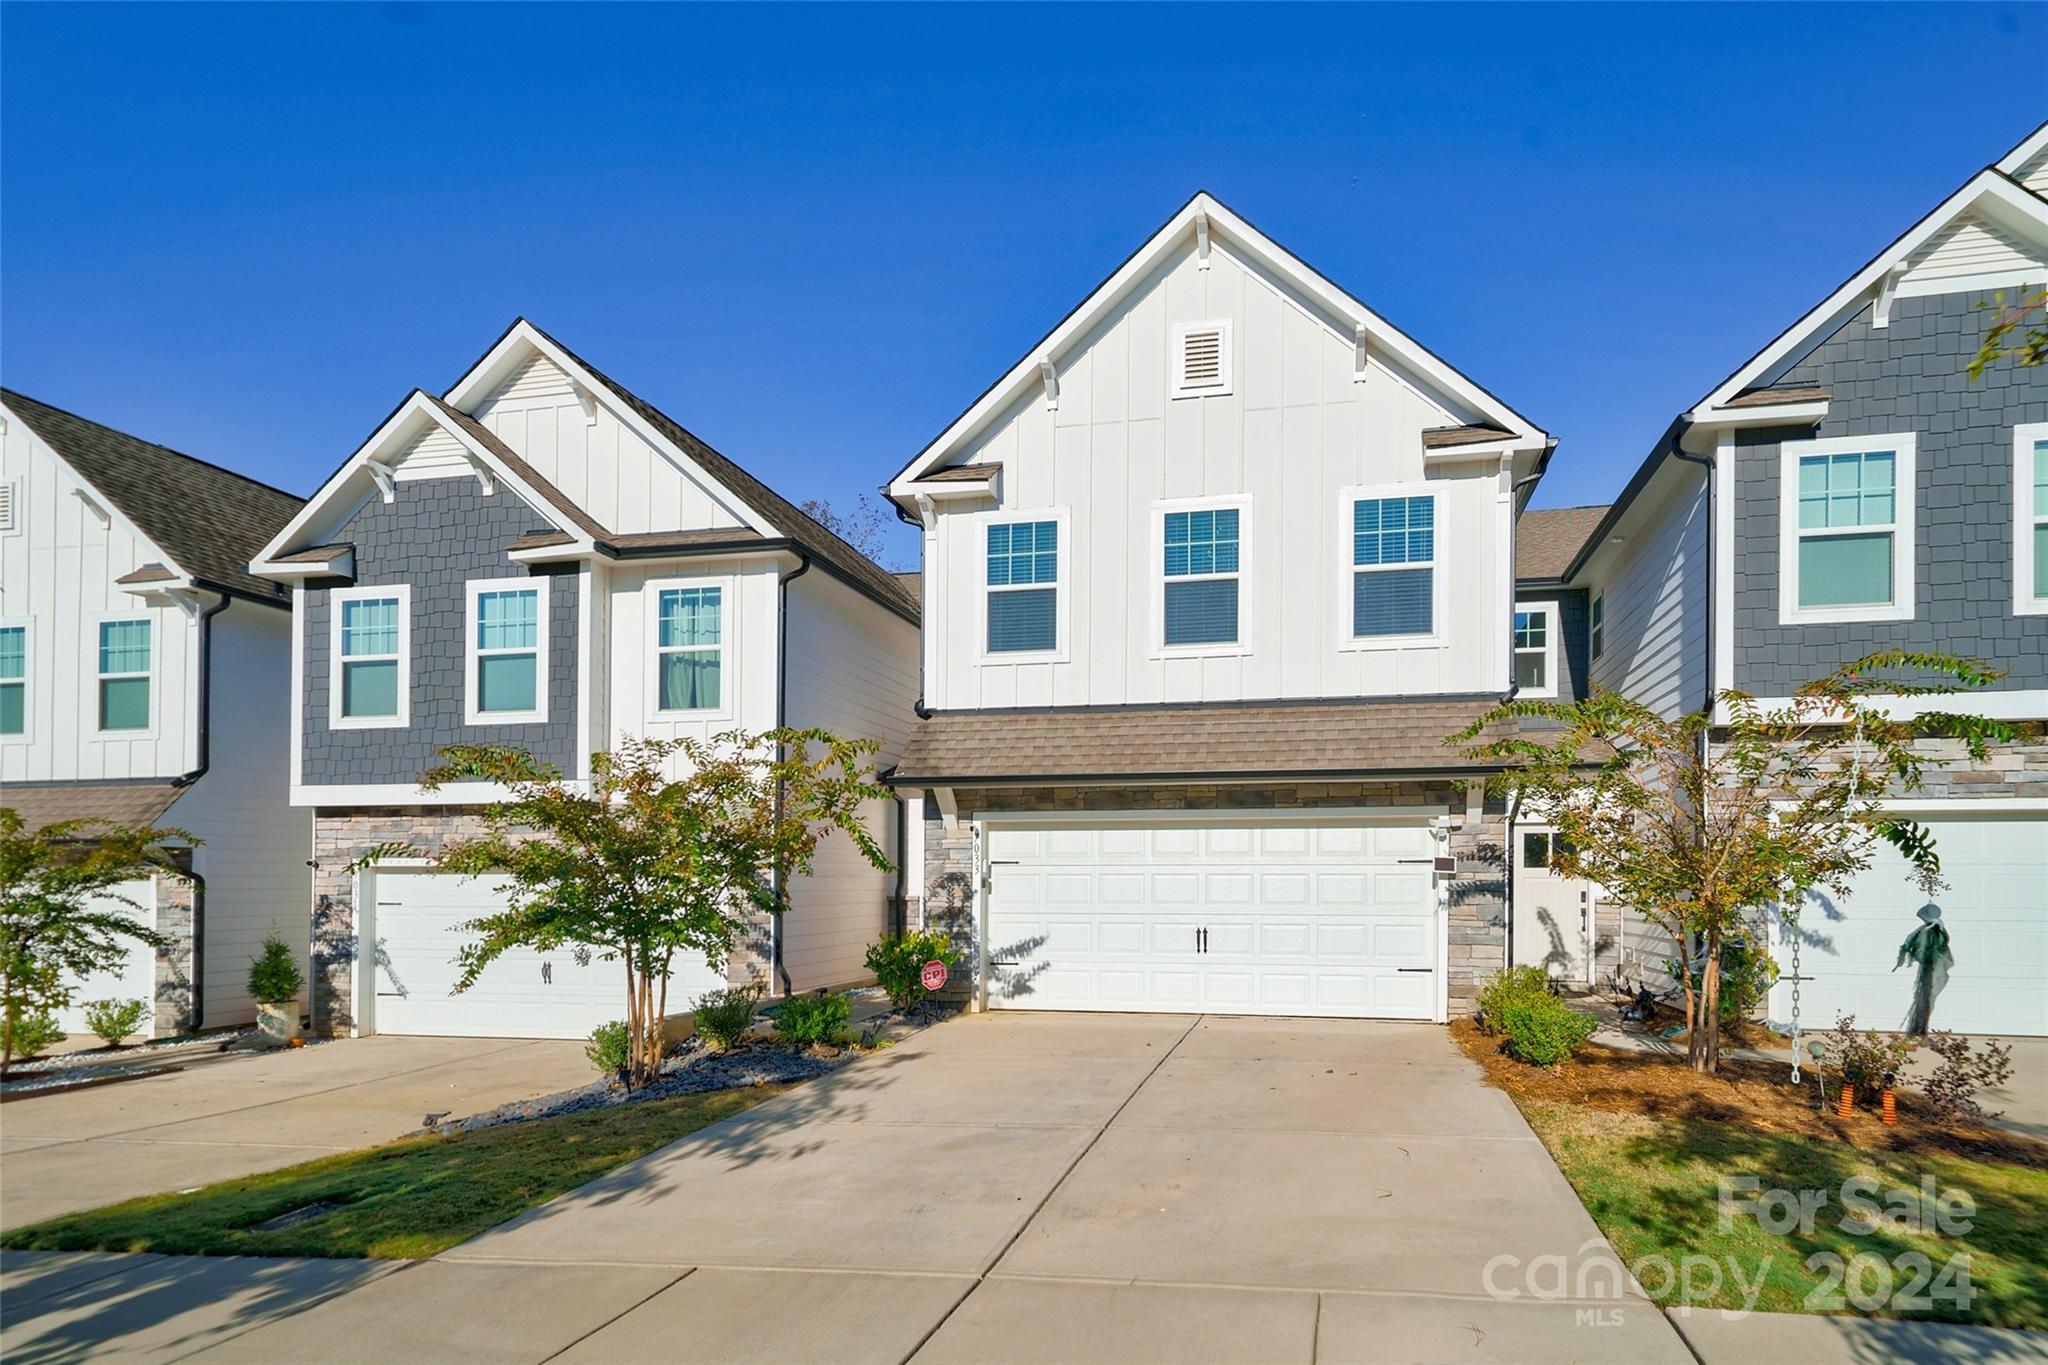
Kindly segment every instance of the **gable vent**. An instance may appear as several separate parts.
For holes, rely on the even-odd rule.
[[[1176,331],[1174,396],[1178,398],[1231,393],[1231,367],[1230,324],[1227,320],[1186,324]]]
[[[19,529],[17,485],[14,481],[0,482],[0,534],[13,532]]]

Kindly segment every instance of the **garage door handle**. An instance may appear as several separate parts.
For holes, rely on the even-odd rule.
[[[1408,968],[1400,968],[1396,971],[1403,973],[1432,973],[1436,970],[1432,967],[1410,967]]]

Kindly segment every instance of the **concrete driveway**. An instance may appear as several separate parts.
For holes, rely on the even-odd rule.
[[[381,1142],[416,1129],[430,1110],[462,1114],[584,1083],[593,1076],[580,1041],[447,1039],[378,1036],[261,1055],[212,1055],[177,1073],[8,1103],[0,1115],[0,1227],[10,1228],[136,1196],[195,1186]]]
[[[1667,1321],[1628,1285],[1593,1302],[1509,1300],[1488,1292],[1488,1264],[1498,1290],[1526,1290],[1536,1257],[1598,1262],[1606,1244],[1519,1115],[1434,1026],[1252,1019],[998,1015],[959,1019],[690,1138],[431,1261],[313,1289],[320,1302],[297,1312],[261,1295],[207,1327],[156,1308],[99,1348],[161,1358],[276,1360],[427,1359],[611,1361],[1388,1360],[1691,1360]],[[36,1341],[75,1342],[91,1320],[124,1323],[122,1304],[150,1297],[181,1263],[106,1267],[90,1285],[67,1283],[85,1267],[23,1267],[53,1289],[16,1291],[34,1321],[15,1323],[9,1359],[40,1359]],[[257,1275],[221,1262],[219,1297]],[[310,1263],[257,1263],[276,1285]]]

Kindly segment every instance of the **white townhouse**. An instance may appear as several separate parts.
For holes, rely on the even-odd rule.
[[[183,875],[161,874],[123,886],[113,906],[139,916],[168,939],[159,951],[137,941],[120,969],[83,980],[59,1024],[82,1033],[84,1004],[105,998],[151,1001],[153,1036],[248,1022],[256,1013],[245,983],[249,962],[272,929],[305,954],[311,817],[288,805],[290,621],[289,594],[247,571],[247,559],[301,509],[300,498],[9,390],[0,390],[0,805],[19,811],[34,828],[72,819],[180,827],[200,841],[176,853]]]
[[[417,780],[451,743],[494,743],[522,747],[572,778],[588,777],[590,755],[628,736],[703,738],[788,724],[879,741],[883,766],[896,762],[917,694],[918,602],[909,587],[658,410],[522,318],[443,396],[412,392],[255,557],[252,571],[291,588],[289,803],[314,821],[313,1018],[320,1032],[576,1037],[623,1013],[616,965],[563,951],[507,953],[467,992],[452,994],[460,926],[499,903],[499,885],[435,873],[419,861],[356,866],[369,846],[404,839],[427,853],[477,825],[476,810],[503,794],[481,783],[421,791]],[[671,995],[681,1010],[700,992],[759,972],[775,991],[800,991],[864,980],[863,949],[890,926],[896,885],[838,836],[825,843],[814,872],[788,890],[793,907],[723,974],[701,960],[680,964]],[[881,800],[866,815],[885,848],[899,848],[899,804]]]
[[[1505,961],[1504,812],[1480,793],[1485,772],[1441,742],[1514,686],[1515,523],[1554,444],[1543,431],[1205,193],[1194,197],[903,469],[885,491],[923,533],[923,718],[892,778],[911,808],[909,864],[922,868],[916,913],[969,944],[968,998],[992,1008],[1193,1011],[1442,1019]]]

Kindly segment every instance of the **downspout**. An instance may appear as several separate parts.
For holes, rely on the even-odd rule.
[[[778,577],[778,671],[775,727],[781,731],[787,724],[788,638],[788,585],[811,569],[811,557],[800,552],[798,568]],[[783,913],[776,913],[771,920],[771,956],[772,968],[786,998],[793,995],[791,980],[784,961]],[[779,866],[774,871],[776,900],[787,909],[788,888],[785,870]],[[775,797],[775,821],[780,825],[784,809],[783,786],[778,782]],[[786,747],[778,743],[778,761],[786,756]]]
[[[172,788],[182,790],[199,782],[210,771],[211,654],[213,618],[226,611],[234,599],[224,592],[217,603],[201,611],[197,619],[198,639],[196,736],[197,766],[172,780]],[[193,888],[190,993],[190,1026],[194,1032],[201,1028],[204,1020],[204,979],[206,904],[206,881],[197,870],[195,850],[193,867],[186,874]]]

